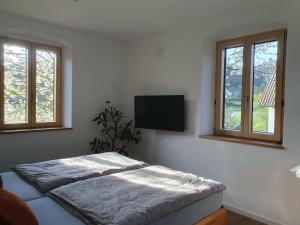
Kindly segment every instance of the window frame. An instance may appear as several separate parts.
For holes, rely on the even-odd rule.
[[[222,41],[218,41],[216,47],[216,69],[215,90],[214,135],[261,141],[274,142],[282,144],[283,140],[283,124],[284,102],[284,79],[285,71],[286,49],[286,43],[287,29],[281,29],[279,30],[272,31]],[[253,74],[252,70],[253,66],[253,57],[254,59],[253,48],[254,44],[265,43],[263,42],[278,41],[277,61],[276,70],[276,85],[275,108],[275,116],[274,123],[275,121],[274,134],[260,133],[252,132],[252,88]],[[243,45],[243,69],[242,90],[241,113],[241,129],[237,131],[223,129],[223,101],[224,85],[223,81],[224,75],[224,50],[233,47],[238,47]]]
[[[44,44],[23,40],[7,37],[0,36],[0,132],[6,131],[34,129],[50,128],[61,127],[62,125],[62,58],[62,48],[60,47]],[[28,48],[28,56],[27,89],[27,123],[13,124],[4,124],[4,71],[5,73],[4,65],[4,44],[12,44]],[[55,111],[54,115],[55,121],[53,122],[37,123],[36,120],[36,53],[36,49],[46,50],[50,51],[55,52],[56,56],[56,66],[55,89]]]

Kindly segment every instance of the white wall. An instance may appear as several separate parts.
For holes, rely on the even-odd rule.
[[[290,168],[300,163],[299,135],[300,119],[300,100],[299,93],[300,79],[299,72],[300,32],[296,10],[283,11],[282,18],[277,12],[272,15],[255,15],[251,18],[245,18],[241,20],[224,20],[217,24],[208,23],[209,27],[196,27],[180,29],[155,36],[129,42],[127,48],[127,75],[123,81],[124,87],[122,97],[123,109],[132,115],[134,95],[157,94],[185,94],[187,103],[187,131],[182,133],[148,130],[143,130],[143,143],[136,147],[132,146],[132,152],[138,157],[150,162],[164,165],[219,180],[228,186],[223,199],[227,205],[258,218],[271,224],[300,225],[300,193],[300,180],[289,172]],[[210,133],[212,129],[213,99],[215,47],[216,40],[270,30],[271,29],[288,27],[288,44],[286,78],[286,102],[284,126],[284,141],[285,151],[203,139],[199,138],[198,134]]]
[[[0,14],[0,35],[24,38],[41,42],[56,44],[63,47],[64,55],[64,83],[66,87],[65,99],[66,107],[65,114],[67,125],[74,128],[71,130],[44,132],[13,134],[0,134],[0,170],[5,170],[16,164],[70,156],[89,153],[89,141],[94,138],[96,130],[96,126],[90,121],[102,108],[106,99],[117,101],[118,97],[118,90],[123,70],[123,48],[121,43],[102,39],[99,35],[81,32],[65,28],[5,14]]]

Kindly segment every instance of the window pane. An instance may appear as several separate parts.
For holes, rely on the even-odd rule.
[[[55,122],[55,90],[56,68],[56,55],[54,52],[43,50],[38,49],[36,52],[36,123]]]
[[[28,49],[24,47],[15,45],[7,44],[3,44],[4,52],[4,124],[18,124],[27,122],[27,82],[28,76]]]
[[[254,54],[253,71],[252,104],[252,131],[262,133],[274,133],[275,115],[275,104],[276,82],[276,71],[277,59],[278,41],[271,41],[273,42],[260,43],[254,45]]]
[[[243,47],[235,47],[233,48],[229,48],[225,49],[224,56],[224,90],[223,97],[224,95],[223,104],[223,128],[227,130],[241,130],[241,114],[242,92],[243,70]]]

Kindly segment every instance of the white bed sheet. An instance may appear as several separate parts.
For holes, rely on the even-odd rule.
[[[23,179],[13,171],[9,171],[9,172],[0,173],[1,176],[3,181],[3,189],[15,194],[17,196],[24,201],[28,201],[40,198],[45,197],[45,195],[41,194],[38,190],[29,183]]]

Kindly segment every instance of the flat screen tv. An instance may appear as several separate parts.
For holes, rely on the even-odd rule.
[[[135,116],[135,127],[137,128],[156,129],[160,130],[179,131],[184,131],[184,95],[165,95],[161,96],[134,96]]]

